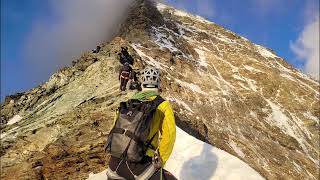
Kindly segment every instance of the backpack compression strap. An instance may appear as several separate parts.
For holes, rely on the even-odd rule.
[[[115,133],[123,134],[127,136],[135,141],[139,144],[143,144],[143,143],[138,136],[136,136],[133,132],[126,130],[122,128],[113,128],[110,133],[110,134]]]

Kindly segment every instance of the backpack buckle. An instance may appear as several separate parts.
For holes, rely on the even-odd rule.
[[[129,111],[127,114],[127,116],[130,116],[131,117],[133,113],[133,111]]]

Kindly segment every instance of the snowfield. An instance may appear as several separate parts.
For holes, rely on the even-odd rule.
[[[173,174],[180,180],[263,180],[264,178],[247,164],[236,157],[228,153],[209,144],[203,142],[199,140],[188,134],[178,127],[177,126],[176,137],[176,141],[173,152],[170,157],[166,164],[165,169],[169,171]],[[97,174],[90,173],[88,180],[103,180],[107,179],[105,170]]]

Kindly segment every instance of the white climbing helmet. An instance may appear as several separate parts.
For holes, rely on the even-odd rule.
[[[160,86],[160,70],[157,68],[150,66],[148,66],[144,68],[141,73],[141,80],[142,84],[141,84],[143,88],[159,88]]]

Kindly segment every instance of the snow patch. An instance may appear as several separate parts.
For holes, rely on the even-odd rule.
[[[141,58],[145,59],[145,63],[146,62],[150,65],[154,66],[160,69],[163,69],[163,67],[167,68],[169,67],[157,61],[151,57],[147,55],[138,48],[144,48],[140,45],[136,44],[131,44],[131,46],[137,53]]]
[[[313,115],[312,114],[312,113],[308,111],[308,112],[303,113],[303,115],[307,118],[315,121],[319,123],[319,118]]]
[[[174,15],[184,17],[192,17],[193,15],[187,13],[179,10],[175,10],[174,13]]]
[[[244,65],[244,68],[250,71],[254,72],[263,73],[263,72],[257,69],[247,65]]]
[[[183,101],[173,97],[169,97],[169,101],[170,100],[179,104],[180,105],[181,105],[186,109],[191,112],[194,113],[190,107],[187,105],[189,104],[187,104]]]
[[[193,27],[194,26],[187,25],[189,26],[185,26],[184,24],[175,23],[178,28],[180,34],[184,35],[186,32],[197,33],[197,31],[200,31],[201,33],[201,30]],[[190,38],[186,36],[183,36],[183,38],[187,39],[189,41],[195,41]],[[206,33],[205,31],[202,32]]]
[[[169,170],[173,174],[179,179],[186,180],[203,179],[212,180],[225,179],[223,180],[258,179],[265,179],[254,170],[245,163],[236,157],[231,155],[230,154],[211,145],[201,141],[191,136],[185,132],[181,129],[177,127],[176,132],[176,143],[173,150],[172,154],[166,164],[165,169]]]
[[[164,10],[168,8],[169,7],[161,3],[157,3],[156,6],[157,9],[162,12]]]
[[[5,138],[3,137],[7,136],[7,133],[4,132],[0,134],[0,139]]]
[[[303,134],[307,134],[309,137],[308,132],[301,132],[302,130],[301,130],[295,126],[295,122],[296,123],[300,124],[298,120],[297,119],[293,117],[294,121],[293,123],[283,112],[280,107],[273,103],[269,100],[266,99],[272,110],[272,114],[266,120],[272,123],[281,129],[283,132],[292,137],[298,142],[304,151],[307,155],[307,157],[315,163],[318,164],[318,161],[313,158],[308,152],[308,148],[310,148],[305,146],[311,146],[304,140],[303,135]],[[303,129],[304,131],[304,128],[302,128]]]
[[[230,146],[240,157],[244,158],[245,156],[241,149],[239,148],[235,142],[231,140],[230,142],[229,140],[229,144]]]
[[[268,120],[271,120],[273,122],[281,129],[287,134],[296,139],[299,139],[296,135],[292,128],[292,127],[289,123],[290,119],[282,112],[280,107],[273,103],[269,100],[266,99],[266,100],[270,106],[272,110],[272,113]]]
[[[256,119],[257,119],[257,114],[255,112],[251,111],[250,110],[250,114],[249,112],[250,116],[251,116]]]
[[[291,71],[291,70],[284,66],[280,63],[277,61],[275,61],[277,65],[277,68],[281,69],[279,70],[283,72],[290,73]]]
[[[293,165],[295,166],[296,170],[298,170],[298,172],[301,172],[302,169],[301,168],[297,163],[293,161]]]
[[[256,46],[259,53],[263,56],[267,58],[276,58],[277,57],[274,53],[269,50],[268,50],[265,48],[259,45],[254,45]]]
[[[246,87],[243,83],[239,82],[238,83],[241,87],[248,90],[252,90],[256,92],[257,92],[258,87],[256,85],[256,81],[243,77],[240,74],[240,76],[237,74],[233,74],[232,77],[243,82],[246,82],[249,87]]]
[[[157,3],[156,6],[159,11],[162,12],[165,10],[169,10],[169,12],[170,12],[177,16],[183,17],[187,17],[203,22],[203,23],[214,24],[214,23],[209,21],[203,17],[199,16],[200,15],[195,15],[179,10],[175,9],[171,7],[161,3]]]
[[[154,42],[161,48],[167,48],[172,52],[174,52],[181,51],[175,47],[172,42],[174,42],[174,40],[171,35],[166,35],[166,34],[162,32],[158,29],[154,27],[151,28],[154,30],[155,34],[154,33],[155,37]]]
[[[313,83],[319,85],[319,82],[315,80],[312,78],[311,77],[311,76],[305,74],[300,71],[301,70],[296,69],[296,71],[299,73],[297,73],[300,77]]]
[[[216,82],[217,86],[221,91],[223,95],[229,95],[231,90],[231,89],[235,89],[234,86],[233,86],[224,79],[223,78],[213,65],[213,67],[216,71],[218,75],[218,77],[214,76],[211,74],[209,74],[209,77]]]
[[[207,67],[208,65],[207,61],[206,60],[205,51],[202,50],[197,48],[194,48],[194,50],[198,53],[199,57],[199,62],[200,66],[202,66]]]
[[[239,74],[233,74],[232,77],[238,80],[246,82],[246,80],[238,75]]]
[[[288,79],[292,81],[297,81],[290,75],[285,73],[281,73],[280,76],[281,76]]]
[[[313,91],[315,94],[319,96],[320,95],[320,91],[317,89],[315,89],[306,83],[298,79],[295,80],[299,82],[299,83]]]
[[[242,36],[240,36],[242,40],[249,42],[250,42],[249,39],[246,38]]]
[[[228,38],[227,37],[220,34],[217,34],[219,35],[214,37],[221,41],[226,43],[229,44],[233,43],[233,41]]]
[[[208,94],[203,91],[201,89],[198,85],[191,83],[185,82],[178,79],[176,79],[174,80],[180,84],[180,85],[189,89],[193,91],[201,94],[205,95]]]
[[[238,82],[238,83],[240,86],[241,87],[246,90],[252,90],[250,89],[243,84],[242,82]]]
[[[251,80],[247,82],[249,83],[248,84],[249,86],[252,90],[257,92],[257,88],[259,88],[252,82],[255,82]]]
[[[16,115],[8,121],[7,124],[10,125],[14,124],[18,122],[22,119],[22,117],[18,115]]]
[[[302,81],[297,78],[293,78],[292,76],[287,73],[281,73],[280,75],[283,77],[288,79],[299,83],[300,85],[301,86],[305,88],[309,88],[311,90],[315,92],[315,94],[319,95],[319,91],[315,89],[306,83]]]
[[[2,139],[8,136],[11,136],[12,138],[16,138],[16,130],[20,127],[18,126],[15,127],[11,129],[6,132],[2,132],[0,136],[0,139]]]

